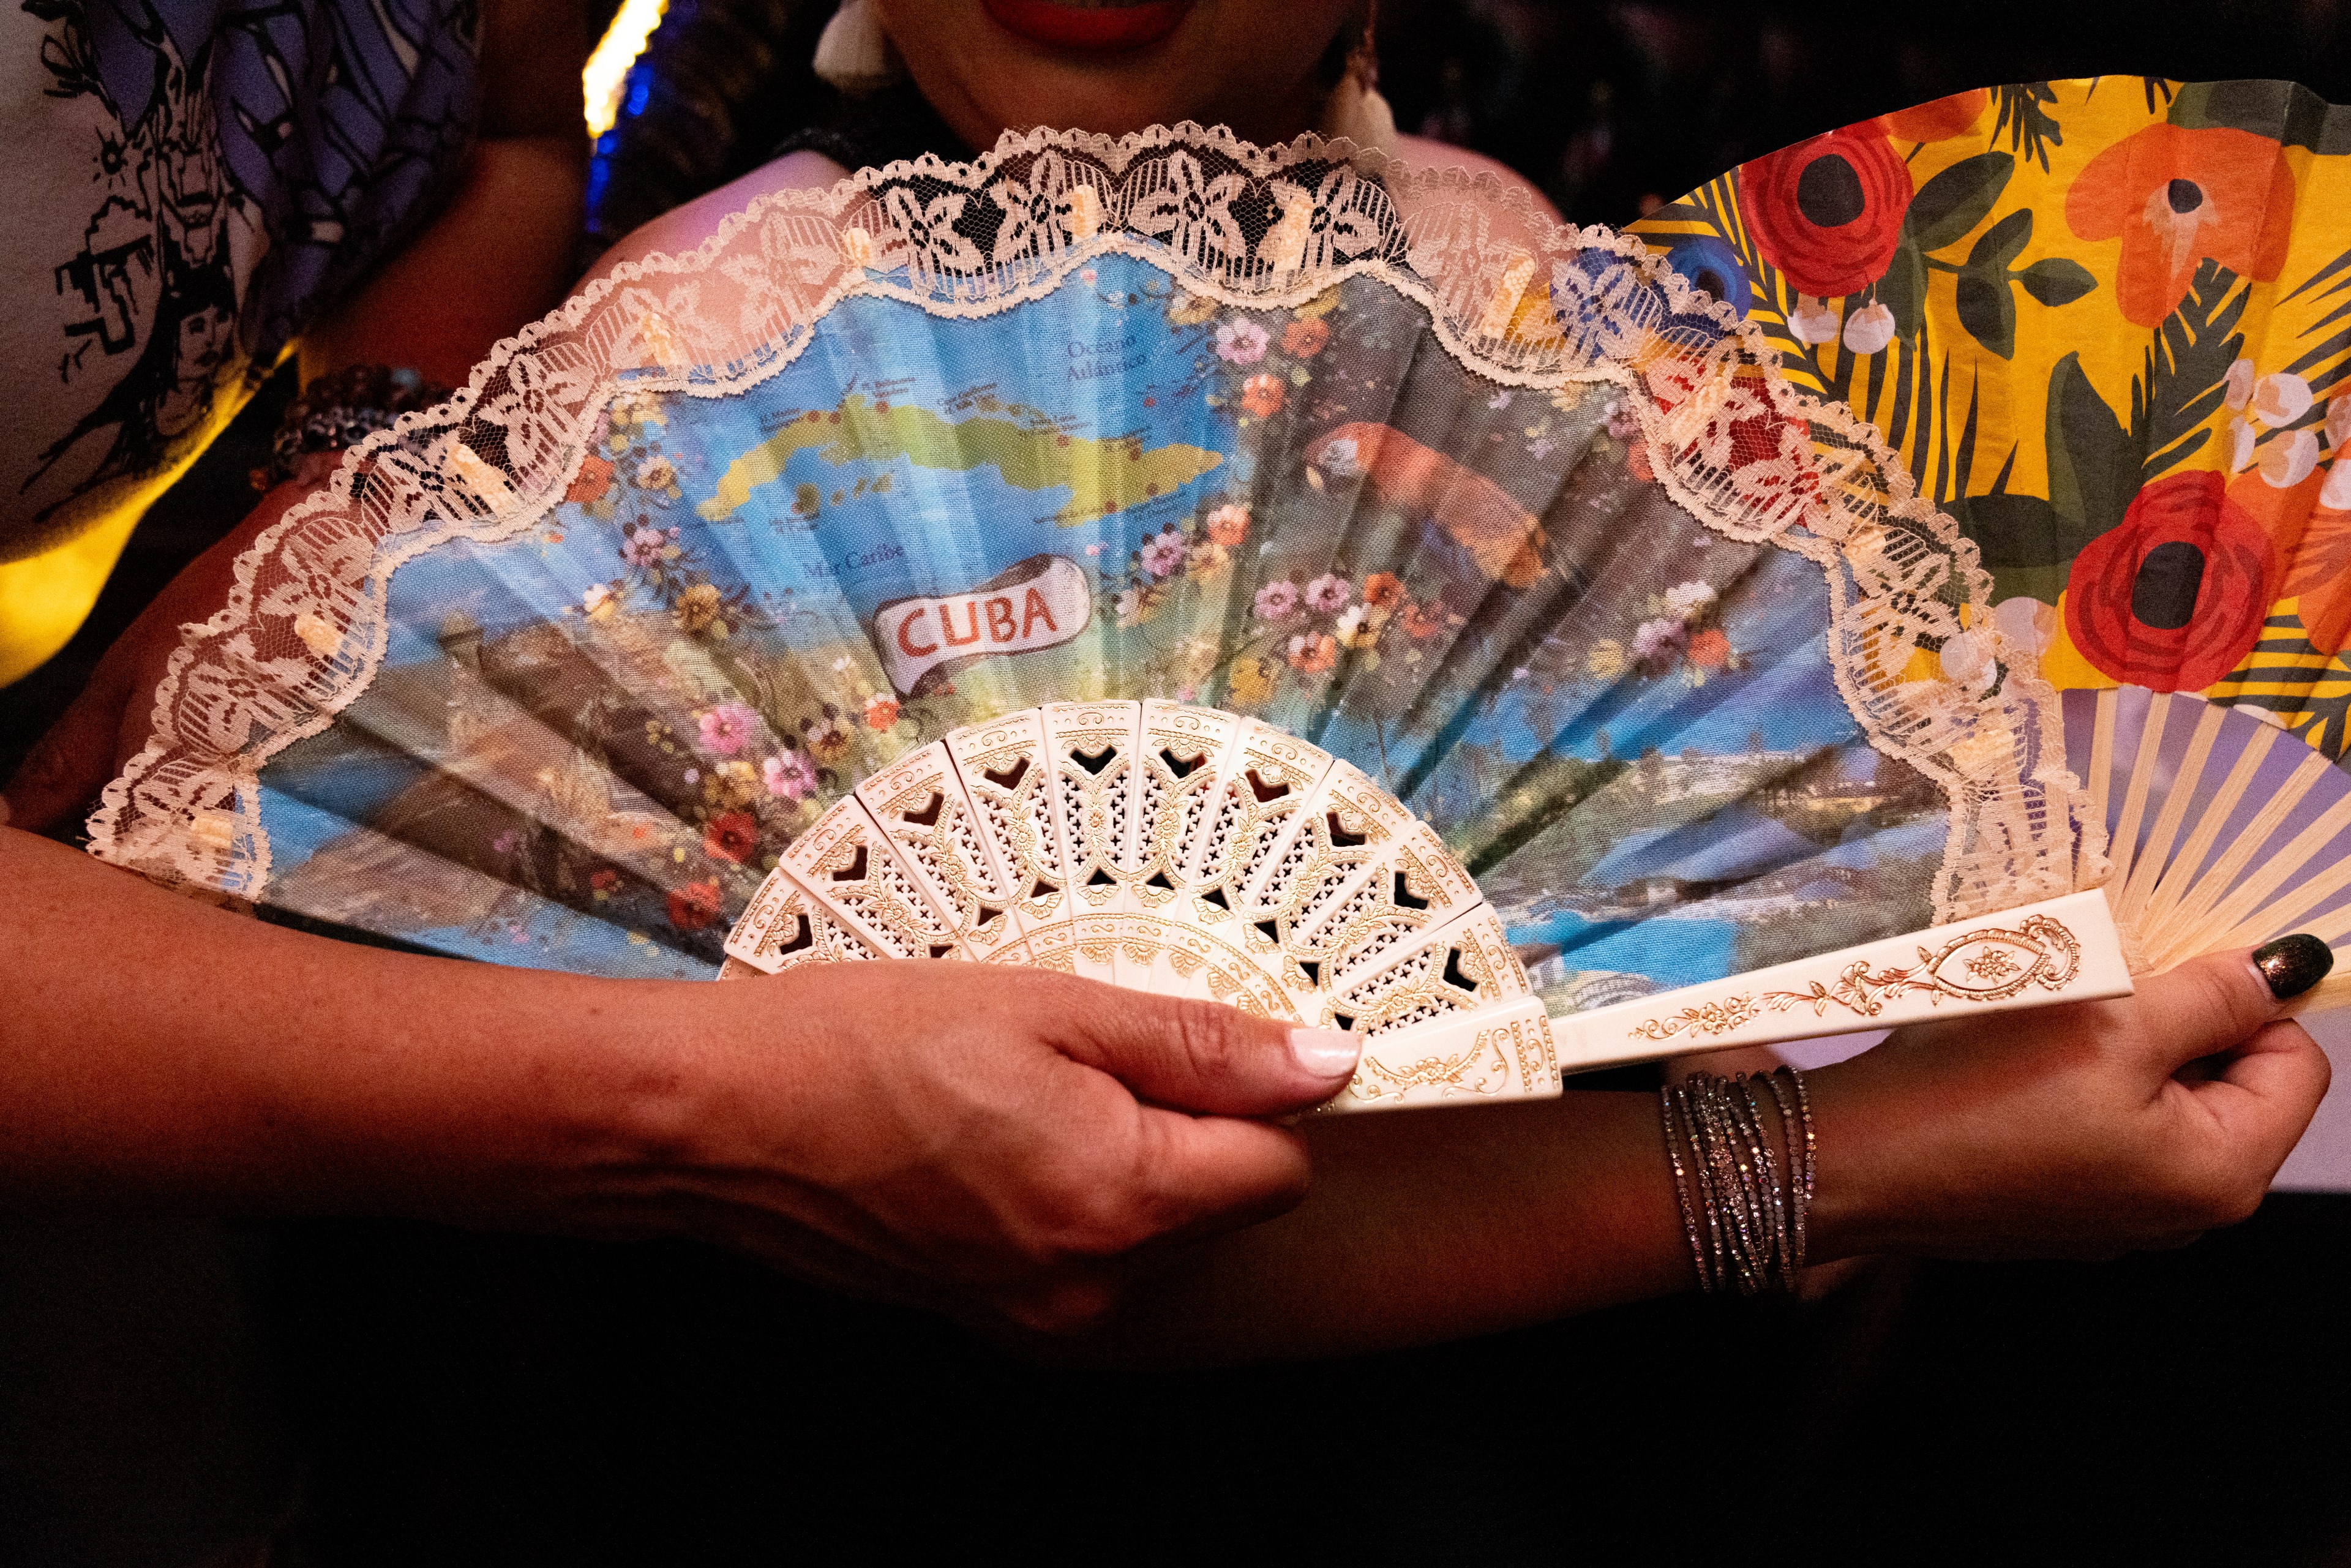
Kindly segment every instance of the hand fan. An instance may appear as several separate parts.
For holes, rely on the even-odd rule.
[[[1036,131],[967,166],[925,161],[758,203],[696,254],[628,266],[499,350],[455,401],[374,438],[242,561],[234,601],[188,637],[157,700],[154,735],[92,819],[94,853],[296,918],[455,954],[616,975],[711,975],[727,929],[758,965],[875,956],[1051,963],[1123,984],[1195,988],[1278,1016],[1353,1020],[1375,1044],[1355,1099],[1385,1104],[1555,1089],[1558,1067],[1973,1006],[2113,993],[2129,983],[2099,894],[2105,830],[2067,769],[2056,703],[2002,633],[1973,555],[1848,409],[1792,389],[1761,340],[1629,239],[1556,228],[1496,183],[1305,141],[1270,152],[1189,126],[1121,140]],[[1736,977],[1802,998],[1714,1034],[1661,1023]]]
[[[2060,690],[2138,685],[2269,712],[2327,758],[2343,758],[2351,704],[2351,113],[2287,82],[2189,83],[2103,77],[1980,89],[1821,135],[1740,166],[1633,225],[1663,257],[1743,317],[1798,387],[1844,403],[1883,435],[1926,497],[1957,519],[1991,572],[1994,619]]]

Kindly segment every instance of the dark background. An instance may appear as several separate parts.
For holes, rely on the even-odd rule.
[[[0,1562],[36,1563],[715,1563],[860,1560],[991,1547],[1037,1561],[2189,1563],[2351,1564],[2350,1197],[2284,1197],[2246,1225],[2179,1252],[2097,1266],[1876,1263],[1801,1302],[1672,1302],[1424,1353],[1331,1365],[1186,1376],[1089,1376],[1008,1365],[928,1321],[842,1305],[691,1247],[607,1248],[356,1221],[189,1231],[155,1221],[13,1223],[0,1239]],[[1968,87],[2106,71],[2199,79],[2286,76],[2351,102],[2351,5],[2341,0],[2189,5],[1719,5],[1383,3],[1383,80],[1403,128],[1480,148],[1538,180],[1572,220],[1620,222],[1786,141]],[[246,479],[291,387],[283,376],[141,527],[91,624],[59,658],[0,694],[0,774],[14,765],[141,604],[250,504]],[[779,106],[771,99],[698,120],[686,184],[758,162]],[[797,48],[830,7],[781,3],[756,12],[759,28]],[[674,19],[716,0],[672,0]]]
[[[1642,214],[1644,200],[1672,200],[1733,165],[1812,134],[1974,87],[2105,75],[2147,75],[2195,81],[2287,77],[2336,103],[2351,102],[2351,5],[2343,0],[2147,0],[2134,5],[2107,0],[1951,0],[1938,4],[1828,0],[1808,5],[1549,4],[1540,0],[1380,0],[1381,79],[1402,129],[1475,146],[1540,183],[1571,222],[1624,224]]]

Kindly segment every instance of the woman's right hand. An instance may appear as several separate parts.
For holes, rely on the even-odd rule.
[[[1308,1160],[1297,1135],[1266,1119],[1309,1107],[1343,1089],[1356,1063],[1352,1037],[1277,1024],[1207,1002],[1122,990],[1052,973],[939,962],[846,964],[747,981],[614,980],[394,953],[305,936],[177,896],[62,846],[0,826],[0,945],[15,956],[0,1005],[0,1204],[177,1206],[240,1212],[380,1213],[595,1236],[685,1235],[731,1246],[821,1280],[987,1321],[1061,1332],[1084,1325],[1116,1303],[1136,1251],[1279,1214],[1305,1194]]]
[[[677,1086],[645,1099],[643,1159],[590,1198],[590,1210],[654,1232],[688,1232],[848,1288],[1055,1333],[1084,1326],[1116,1305],[1138,1251],[1259,1221],[1293,1207],[1307,1192],[1308,1157],[1298,1135],[1262,1119],[1309,1108],[1343,1088],[1356,1065],[1357,1041],[1341,1031],[1289,1027],[1203,1001],[1125,990],[1045,970],[931,962],[836,964],[699,988],[704,1037],[653,1046],[679,1067]]]
[[[1947,1257],[2105,1257],[2179,1244],[2250,1216],[2311,1119],[2329,1083],[2329,1061],[2301,1026],[2279,1018],[2283,1007],[2243,951],[2206,956],[2139,981],[2135,996],[1902,1029],[1853,1061],[1809,1074],[1819,1128],[1819,1179],[1813,1227],[1815,1258],[1886,1251]]]

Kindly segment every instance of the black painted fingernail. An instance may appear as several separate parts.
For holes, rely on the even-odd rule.
[[[2299,933],[2275,939],[2253,950],[2252,959],[2276,999],[2283,1001],[2298,996],[2317,985],[2331,971],[2335,957],[2327,944],[2313,935]]]

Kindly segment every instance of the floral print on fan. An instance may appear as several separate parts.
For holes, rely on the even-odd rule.
[[[892,187],[840,225],[799,209],[634,318],[624,371],[598,367],[557,472],[526,474],[538,513],[491,516],[402,563],[391,582],[392,647],[335,723],[268,765],[276,884],[371,929],[487,956],[638,972],[692,972],[781,847],[845,789],[953,726],[1045,701],[1154,695],[1239,709],[1343,756],[1410,800],[1503,895],[1516,941],[1662,984],[1840,936],[1817,911],[1886,931],[1917,928],[1967,890],[1944,864],[1954,807],[1909,755],[1988,784],[1964,810],[2037,844],[2022,784],[1997,768],[2019,710],[1969,629],[1991,606],[1847,418],[1792,397],[1758,348],[1609,235],[1546,234],[1539,256],[1497,251],[1477,204],[1414,203],[1409,235],[1376,183],[1203,146],[1088,174],[1120,233],[1071,256],[1047,227],[967,273],[1001,209],[992,182],[1041,190],[1033,162]],[[708,388],[635,375],[730,342],[720,279],[758,284],[789,319],[801,285],[833,289],[791,354]],[[1734,922],[1665,917],[1690,890],[1739,883],[1763,902]],[[1874,299],[1834,301],[1843,348],[1885,330]],[[414,851],[471,876],[386,879],[384,856]],[[367,748],[389,733],[425,775],[414,794]],[[2247,386],[2244,418],[2293,402],[2266,364]],[[431,911],[367,914],[384,888],[437,899]],[[1824,627],[1867,629],[1834,652]],[[381,490],[405,508],[430,486]]]
[[[2351,340],[2342,301],[2351,276],[2351,114],[2289,84],[2105,78],[1973,90],[1830,133],[1743,165],[1632,226],[1679,273],[1725,300],[1771,340],[1796,383],[1845,402],[1901,454],[1922,492],[1975,538],[2005,616],[2061,688],[2137,684],[2261,708],[2332,758],[2351,749]]]

